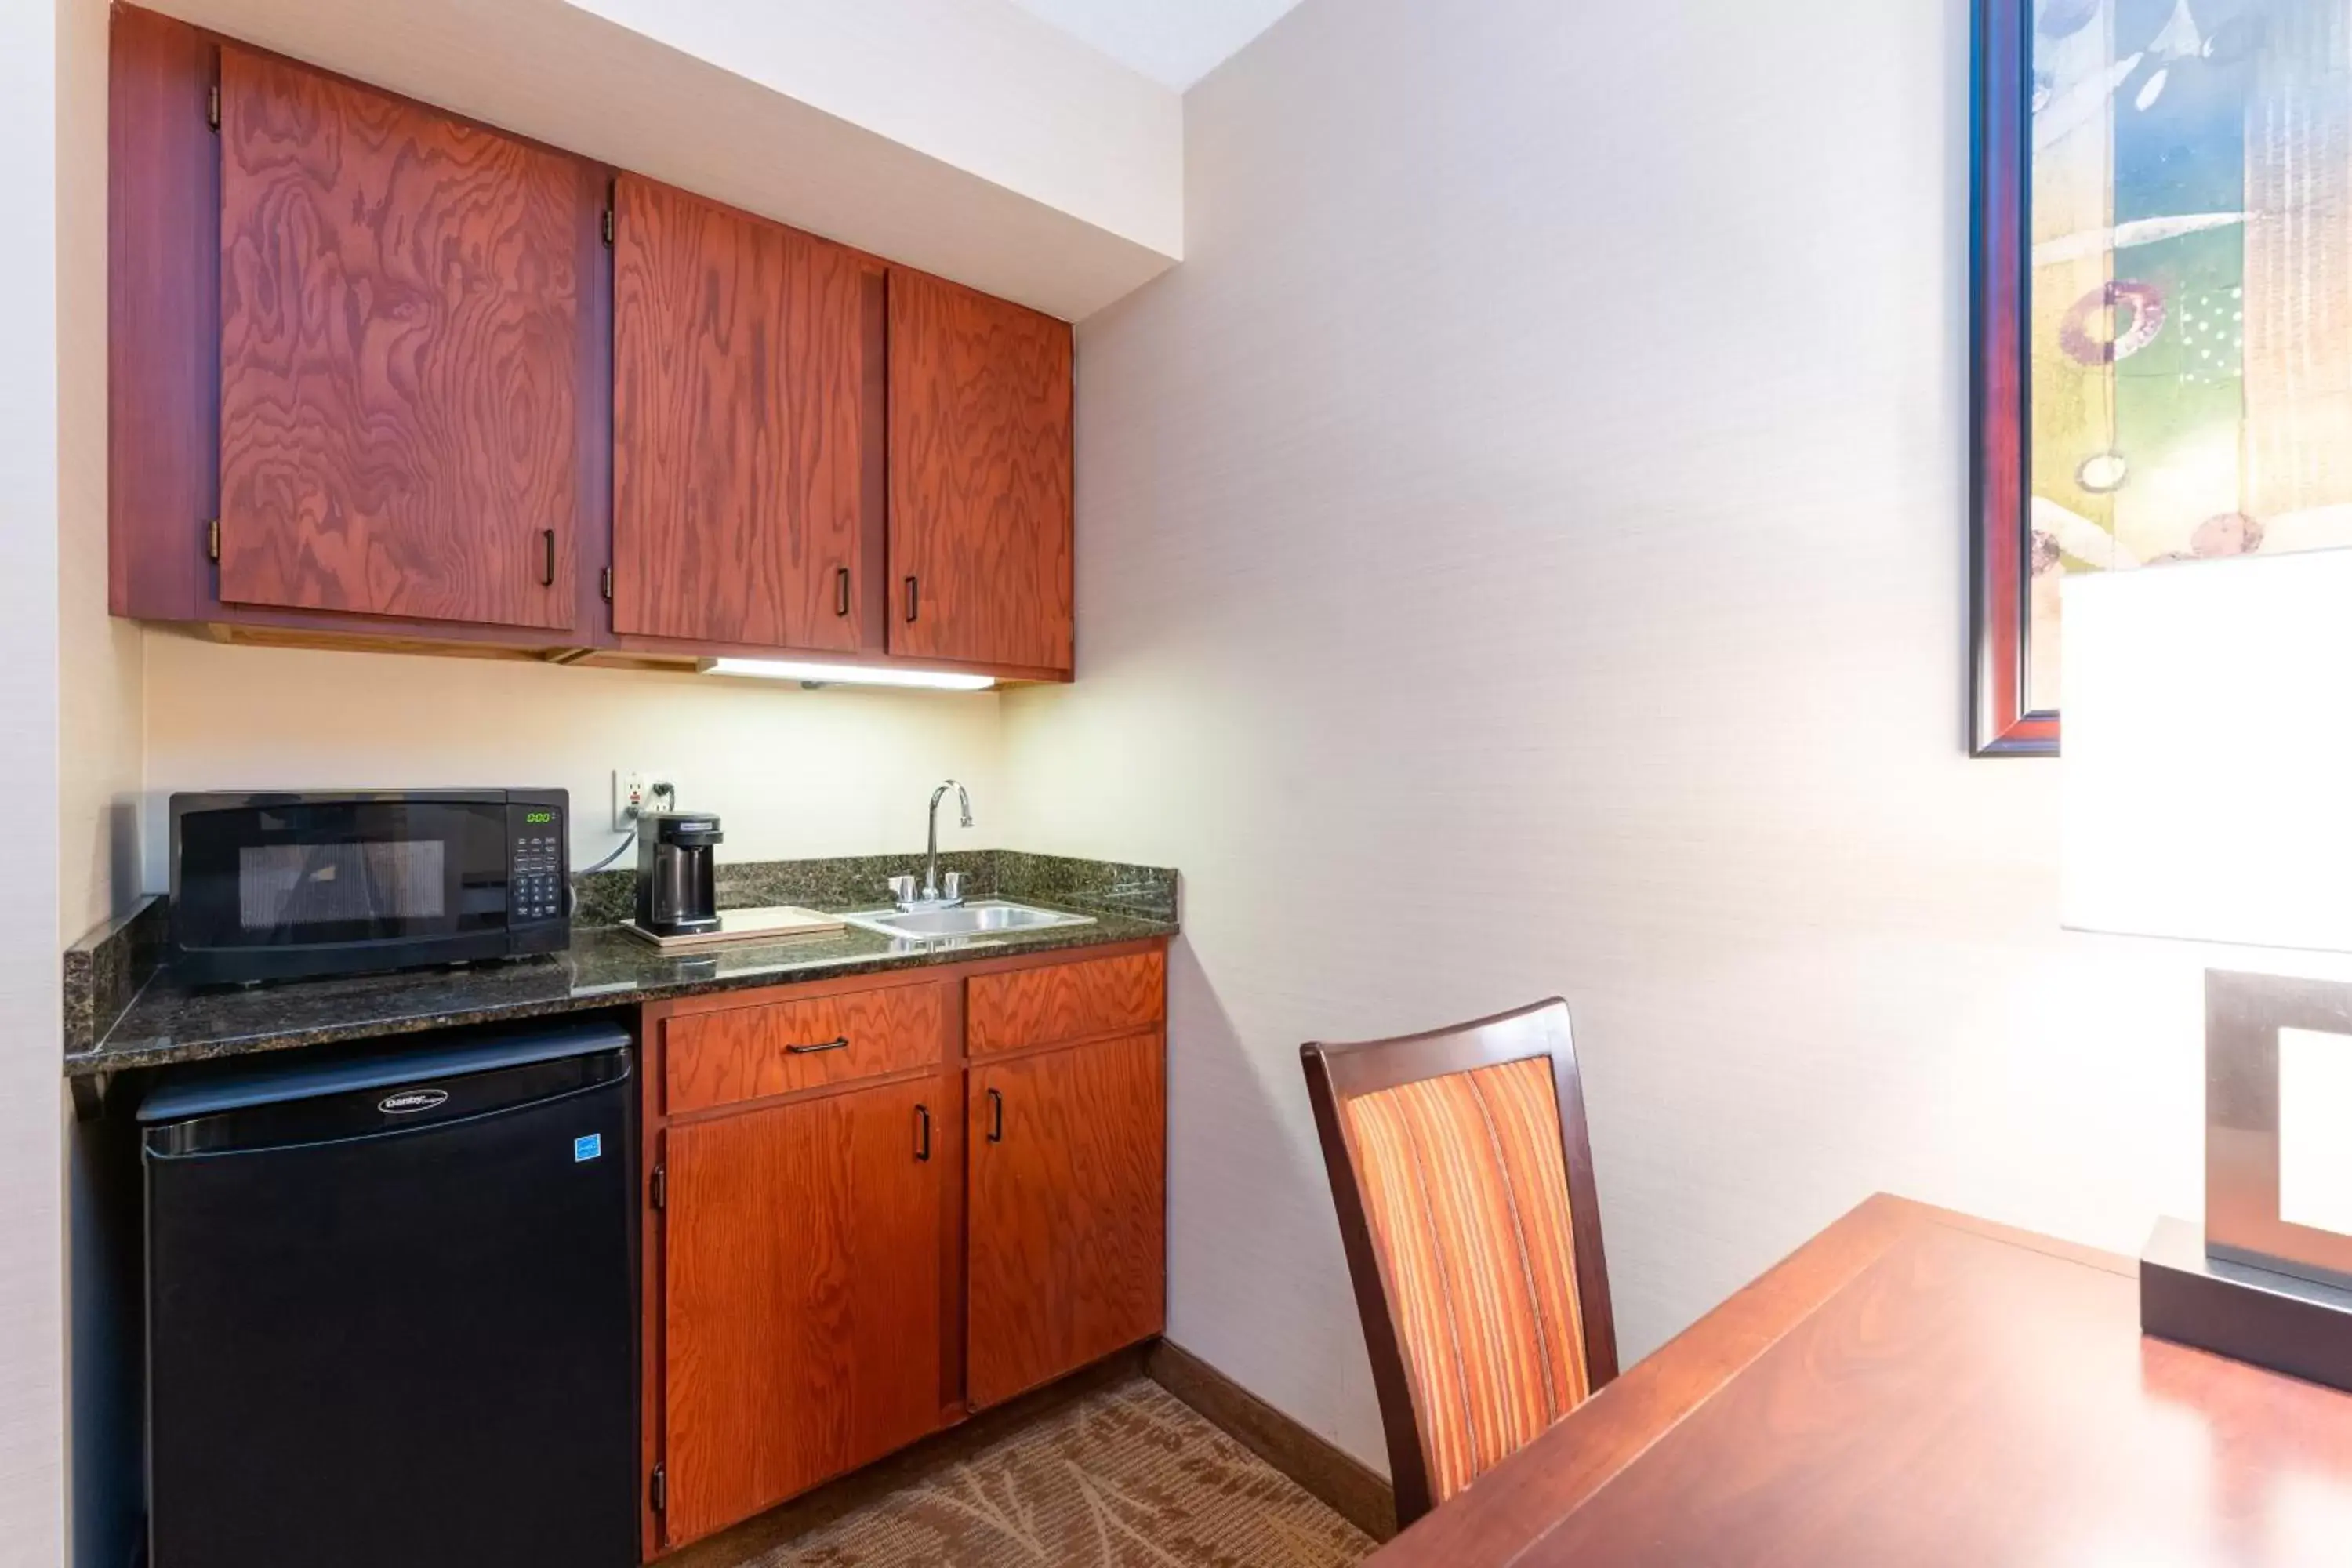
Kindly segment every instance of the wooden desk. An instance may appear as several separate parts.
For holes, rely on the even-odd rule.
[[[1818,1568],[1964,1565],[1968,1568],[2207,1568],[2352,1563],[2352,1396],[2140,1336],[2132,1262],[1885,1195],[1868,1201],[1370,1561],[1373,1568],[1611,1568],[1622,1564],[1787,1564]]]

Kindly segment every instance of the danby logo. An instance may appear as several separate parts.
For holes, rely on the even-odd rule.
[[[436,1089],[404,1090],[379,1100],[379,1111],[392,1115],[412,1114],[435,1109],[446,1103],[450,1098],[448,1092]]]

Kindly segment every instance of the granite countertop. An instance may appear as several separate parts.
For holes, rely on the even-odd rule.
[[[667,954],[615,926],[581,926],[565,952],[467,967],[445,967],[247,987],[193,987],[176,980],[167,966],[154,968],[127,995],[119,1012],[89,1004],[87,1045],[68,1037],[64,1071],[76,1077],[436,1029],[643,1004],[708,993],[1168,937],[1177,934],[1174,872],[989,853],[961,858],[982,886],[972,898],[999,897],[1091,916],[1094,923],[928,942],[894,939],[856,928],[688,954]],[[109,969],[132,962],[117,956],[126,931],[144,929],[152,951],[153,920],[135,916],[95,934],[77,950],[102,978],[80,989],[104,991]],[[743,883],[753,893],[790,892],[799,882],[791,876],[753,876]],[[873,900],[799,900],[831,910],[875,908]],[[68,1016],[74,1010],[76,954],[68,954]],[[740,897],[721,902],[742,908],[755,900]]]

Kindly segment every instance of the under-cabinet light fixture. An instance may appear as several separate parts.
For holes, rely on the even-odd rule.
[[[993,677],[959,672],[897,668],[866,668],[802,662],[727,658],[705,660],[700,667],[704,674],[771,680],[799,682],[805,686],[856,685],[958,691],[987,690],[996,685]]]

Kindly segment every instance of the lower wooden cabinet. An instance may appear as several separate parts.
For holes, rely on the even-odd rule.
[[[1165,1101],[1161,1044],[1154,1033],[975,1067],[970,1076],[967,1145],[969,1151],[967,1388],[973,1409],[992,1405],[1159,1331],[1164,1323]]]
[[[937,1427],[940,1415],[941,1162],[934,1111],[940,1082],[894,1083],[670,1130],[667,1145],[666,1531],[672,1542],[696,1539],[903,1446]]]
[[[728,1527],[986,1408],[1155,1335],[1164,1324],[1164,958],[1161,943],[1135,943],[1071,957],[1000,958],[896,976],[823,981],[664,1003],[645,1010],[645,1552],[652,1557]]]

